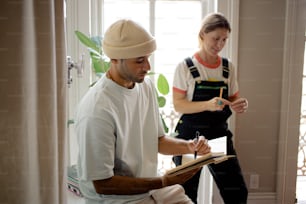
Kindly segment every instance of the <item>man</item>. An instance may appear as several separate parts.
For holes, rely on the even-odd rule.
[[[102,45],[104,53],[111,59],[110,69],[88,92],[81,101],[78,108],[76,122],[76,130],[79,146],[78,170],[81,190],[88,204],[99,203],[147,203],[193,203],[186,195],[182,187],[176,184],[182,184],[192,177],[199,169],[194,170],[175,176],[166,175],[162,176],[157,175],[157,153],[176,155],[197,152],[201,154],[207,153],[211,150],[203,136],[196,142],[177,139],[166,136],[160,118],[154,85],[146,75],[150,69],[149,58],[156,48],[155,39],[143,28],[132,20],[119,20],[110,26],[104,36]]]

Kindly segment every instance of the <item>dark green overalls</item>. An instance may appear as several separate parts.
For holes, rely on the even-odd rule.
[[[199,113],[189,114],[183,114],[180,119],[176,127],[177,137],[188,140],[195,138],[196,131],[200,131],[200,135],[204,135],[208,140],[220,137],[227,136],[227,154],[236,155],[232,140],[232,134],[228,127],[227,121],[232,113],[228,105],[221,111],[204,111]],[[219,189],[225,204],[239,204],[246,203],[248,192],[242,175],[240,166],[236,156],[235,157],[219,164],[215,164],[207,165]],[[228,99],[228,85],[226,82],[229,75],[228,60],[222,57],[223,75],[224,81],[196,81],[195,88],[192,101],[207,101],[215,97],[219,97],[220,92],[220,88],[223,88],[223,94],[221,98]],[[191,198],[194,203],[197,203],[197,194],[200,175],[201,171],[198,172],[198,173],[183,185],[187,195]],[[186,58],[185,61],[194,79],[200,76],[199,72],[192,62],[191,58]],[[176,165],[181,165],[182,156],[176,156],[172,158]]]

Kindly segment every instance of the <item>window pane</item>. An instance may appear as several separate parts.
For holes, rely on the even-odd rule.
[[[149,1],[147,0],[104,0],[104,6],[103,10],[104,14],[104,29],[106,29],[113,23],[117,20],[121,19],[122,18],[126,18],[134,20],[140,24],[148,30],[149,30],[149,19],[150,15],[149,11]]]
[[[166,76],[171,88],[172,86],[173,76],[177,63],[188,56],[192,56],[198,47],[198,40],[197,36],[202,14],[200,1],[166,1],[158,0],[156,3],[155,30],[155,34],[157,41],[157,46],[158,48],[155,54],[154,70],[158,73],[162,73]],[[169,95],[167,102],[168,106],[172,97]]]

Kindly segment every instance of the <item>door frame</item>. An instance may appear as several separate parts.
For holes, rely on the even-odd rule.
[[[305,22],[306,0],[286,0],[286,11],[285,30],[283,68],[283,82],[281,104],[279,140],[277,183],[277,203],[286,204],[295,202],[297,168],[292,168],[293,166],[297,167],[297,156],[299,140],[299,131],[300,117],[300,112],[302,88],[302,83],[296,83],[297,78],[302,80],[303,73],[304,55]]]

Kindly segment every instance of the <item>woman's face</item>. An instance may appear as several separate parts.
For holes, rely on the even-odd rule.
[[[202,50],[208,54],[212,56],[216,56],[223,48],[229,35],[229,31],[227,29],[223,28],[218,28],[208,33],[203,33],[201,37],[202,37]]]

